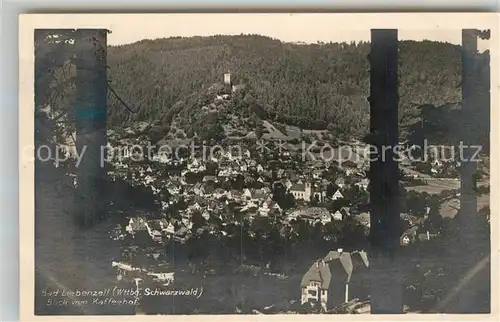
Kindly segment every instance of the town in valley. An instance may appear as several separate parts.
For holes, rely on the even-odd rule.
[[[110,272],[118,288],[132,291],[126,294],[99,295],[94,305],[109,305],[121,299],[141,314],[266,314],[289,313],[370,313],[370,239],[371,215],[370,184],[371,144],[368,126],[369,111],[356,109],[367,104],[369,83],[361,76],[347,77],[338,93],[328,97],[327,80],[291,82],[302,63],[293,50],[308,58],[307,50],[322,64],[336,56],[321,52],[323,46],[335,46],[336,53],[349,53],[335,63],[336,73],[364,59],[368,44],[284,44],[260,35],[149,40],[110,48],[108,53],[113,92],[102,162],[107,180],[102,199],[106,209],[105,237],[94,248],[97,255],[108,247],[119,249],[118,254],[101,256],[97,265]],[[404,312],[429,312],[439,303],[465,272],[445,259],[459,256],[460,248],[449,249],[460,236],[456,217],[460,209],[460,169],[462,161],[456,158],[453,116],[460,111],[455,84],[443,85],[450,76],[435,80],[425,72],[407,72],[410,68],[404,64],[399,73],[411,75],[401,83],[426,92],[416,84],[424,81],[429,92],[410,100],[406,91],[400,89],[403,104],[415,114],[402,114],[402,128],[399,143],[404,150],[398,163],[400,216],[398,228]],[[47,104],[37,112],[37,117],[57,129],[44,139],[54,145],[59,155],[38,166],[64,179],[47,187],[68,193],[79,188],[75,130],[57,118],[56,105]],[[280,85],[279,76],[266,78],[259,70],[248,74],[249,67],[236,68],[229,63],[240,49],[245,53],[254,45],[284,48],[283,60],[268,64],[272,70],[282,66],[290,86]],[[489,248],[489,147],[477,152],[477,217],[479,257]],[[175,76],[194,89],[167,107],[148,108],[184,89],[162,84],[155,68],[135,90],[126,73],[142,75],[155,58],[170,68],[186,68]],[[186,55],[199,55],[204,49],[218,67],[210,71],[211,81],[189,80],[188,73],[207,73],[201,63],[184,67],[170,66],[167,58],[177,55],[167,50],[168,46],[184,50]],[[460,61],[454,46],[430,41],[414,42],[401,43],[402,51],[411,47],[438,53],[445,47]],[[149,52],[150,61],[134,53],[137,48]],[[267,61],[252,56],[252,67]],[[447,90],[433,89],[435,84]],[[37,134],[44,143],[42,131]]]

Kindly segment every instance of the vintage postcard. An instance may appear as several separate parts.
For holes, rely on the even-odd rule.
[[[498,319],[498,217],[489,214],[498,210],[498,190],[491,190],[491,182],[500,178],[494,164],[499,162],[498,98],[498,14],[436,13],[377,14],[289,13],[178,13],[174,14],[26,14],[20,16],[20,120],[21,320],[103,318],[129,319],[201,318],[217,315],[260,315],[262,319],[295,314],[302,318],[342,315],[342,319]]]

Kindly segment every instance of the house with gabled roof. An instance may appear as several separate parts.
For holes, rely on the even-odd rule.
[[[344,198],[343,194],[339,191],[341,190],[337,190],[333,195],[331,199],[334,200],[342,199]]]
[[[334,220],[341,221],[344,219],[344,216],[340,210],[337,210],[332,216]]]
[[[283,211],[282,209],[277,202],[273,201],[272,201],[271,205],[271,209],[276,211],[280,213]]]
[[[330,286],[331,278],[331,273],[329,267],[324,260],[319,260],[314,263],[304,275],[302,279],[300,284],[301,290],[301,304],[303,305],[309,302],[317,303],[326,311],[328,303],[328,291]]]
[[[243,191],[242,196],[244,199],[249,200],[252,198],[252,191],[251,193],[250,189],[246,188]]]
[[[341,208],[334,212],[332,216],[334,220],[339,220],[339,221],[343,220],[349,216],[350,216],[350,211],[348,207],[341,207]]]
[[[130,218],[129,221],[128,225],[126,227],[126,231],[132,234],[133,234],[139,231],[147,231],[147,223],[145,219],[141,217],[136,217],[134,218]]]
[[[300,285],[301,289],[301,304],[303,305],[309,302],[314,302],[320,305],[324,311],[328,310],[343,303],[347,302],[354,298],[363,299],[369,295],[368,276],[369,261],[366,252],[360,251],[346,252],[340,248],[335,251],[330,251],[324,258],[314,262],[303,277]]]
[[[200,204],[197,202],[195,203],[191,206],[189,207],[192,208],[194,210],[200,210],[201,208]]]

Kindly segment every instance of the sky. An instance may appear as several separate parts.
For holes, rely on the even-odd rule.
[[[374,17],[361,18],[354,15],[308,14],[227,14],[162,14],[122,15],[111,15],[105,20],[112,32],[108,37],[108,42],[111,46],[131,43],[144,39],[166,38],[173,36],[206,36],[218,34],[230,35],[247,34],[258,34],[272,37],[287,42],[298,42],[315,43],[319,41],[330,42],[370,41],[370,27],[378,27],[367,21]],[[405,28],[399,28],[399,40],[430,40],[448,42],[455,44],[461,44],[461,33],[460,28],[441,27],[432,22],[422,23],[422,18],[414,19],[419,15],[415,15],[387,23],[400,27],[409,26]],[[489,42],[479,40],[479,49],[483,50],[487,48]],[[366,14],[373,17],[375,14]]]

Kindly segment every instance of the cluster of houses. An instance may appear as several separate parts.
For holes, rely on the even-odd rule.
[[[206,160],[202,157],[196,157],[175,159],[170,156],[158,156],[146,162],[128,162],[126,157],[115,162],[109,174],[113,178],[127,180],[131,185],[149,187],[161,205],[161,211],[165,215],[160,219],[153,219],[149,216],[131,218],[126,230],[130,235],[139,230],[148,232],[153,240],[158,241],[171,237],[183,239],[198,232],[193,231],[193,216],[199,214],[210,232],[224,234],[223,224],[232,222],[237,225],[241,218],[250,223],[257,217],[269,217],[277,219],[284,223],[299,219],[305,220],[312,225],[319,223],[326,224],[335,220],[342,220],[351,215],[348,207],[342,207],[332,212],[320,205],[333,200],[344,199],[343,190],[349,187],[348,181],[362,189],[368,189],[368,179],[352,174],[353,180],[346,180],[348,174],[340,175],[334,181],[337,190],[327,197],[327,186],[332,182],[323,175],[328,172],[329,164],[304,165],[301,167],[286,167],[294,162],[293,156],[281,156],[277,161],[281,163],[279,167],[270,168],[269,163],[263,162],[258,152],[246,148],[237,155],[230,151],[214,154],[210,160]],[[293,208],[283,209],[273,197],[273,191],[276,184],[281,184],[295,201]],[[237,219],[228,215],[227,207],[234,213],[242,214]],[[173,211],[179,216],[170,216]],[[313,205],[312,200],[318,202]]]
[[[421,242],[428,241],[437,237],[438,236],[438,232],[430,227],[426,227],[426,221],[428,220],[430,209],[428,206],[425,216],[419,218],[403,213],[400,214],[400,218],[404,224],[405,223],[408,228],[404,231],[400,237],[400,246],[407,246],[418,241]]]
[[[198,154],[180,158],[171,154],[156,154],[144,162],[130,162],[132,152],[128,151],[114,163],[110,176],[127,180],[131,185],[148,187],[157,198],[162,214],[160,218],[146,214],[129,218],[121,236],[128,234],[134,238],[140,234],[147,237],[154,243],[163,244],[165,240],[173,239],[183,243],[196,234],[206,232],[220,236],[228,235],[224,228],[228,224],[240,225],[242,220],[250,223],[261,216],[284,225],[300,219],[312,226],[345,220],[346,217],[355,216],[361,224],[370,227],[370,213],[351,213],[351,208],[344,206],[331,210],[324,206],[327,202],[345,199],[345,191],[354,185],[361,190],[367,190],[369,181],[364,174],[366,164],[343,164],[344,168],[334,177],[328,174],[332,164],[328,162],[301,162],[294,151],[286,150],[272,156],[273,163],[249,145],[237,151],[219,151],[209,156]],[[369,264],[367,255],[364,251],[348,252],[339,249],[330,252],[323,258],[313,263],[301,280],[301,304],[318,304],[324,312],[355,297],[363,297],[366,292],[364,285]],[[276,184],[281,185],[294,200],[293,206],[283,208],[273,197]],[[401,236],[401,244],[409,244],[416,238],[430,239],[432,234],[414,233],[418,223]],[[134,140],[134,144],[149,144],[147,136]],[[327,193],[328,185],[334,183],[334,192]],[[220,96],[215,99],[223,100],[228,98]]]
[[[159,217],[145,214],[129,218],[121,234],[136,238],[141,234],[146,237],[154,244],[161,245],[167,240],[173,239],[180,242],[185,242],[193,236],[204,232],[219,236],[227,235],[224,225],[231,224],[239,225],[242,219],[250,223],[261,216],[285,225],[299,219],[313,226],[319,224],[326,225],[334,221],[341,221],[352,215],[349,207],[343,206],[333,211],[324,206],[326,202],[345,199],[344,191],[354,185],[363,190],[368,188],[368,178],[356,174],[363,171],[353,167],[333,178],[327,175],[331,165],[317,162],[308,164],[295,161],[293,153],[284,153],[277,158],[278,166],[273,167],[262,159],[262,155],[248,147],[238,155],[222,151],[208,160],[201,157],[182,158],[178,159],[168,155],[159,155],[146,162],[128,162],[126,157],[114,163],[110,176],[127,180],[131,185],[147,187],[156,195],[163,215]],[[335,281],[337,277],[331,277],[329,281],[324,280],[316,281],[314,276],[318,276],[315,272],[329,267],[331,273],[338,262],[345,266],[358,261],[344,258],[349,254],[345,252],[337,258],[331,253],[324,260],[314,264],[304,278],[302,285],[308,289],[302,293],[302,303],[314,298],[312,292],[314,287],[318,287],[316,297],[327,307],[338,301],[335,297],[340,289],[346,292],[351,274],[349,266],[342,276],[348,276],[339,289]],[[272,197],[276,184],[280,184],[295,201],[291,207],[283,207]],[[335,184],[335,190],[327,194],[327,188],[330,183]],[[362,223],[369,226],[369,213]],[[324,278],[329,274],[318,273]],[[336,267],[335,276],[340,274]]]

